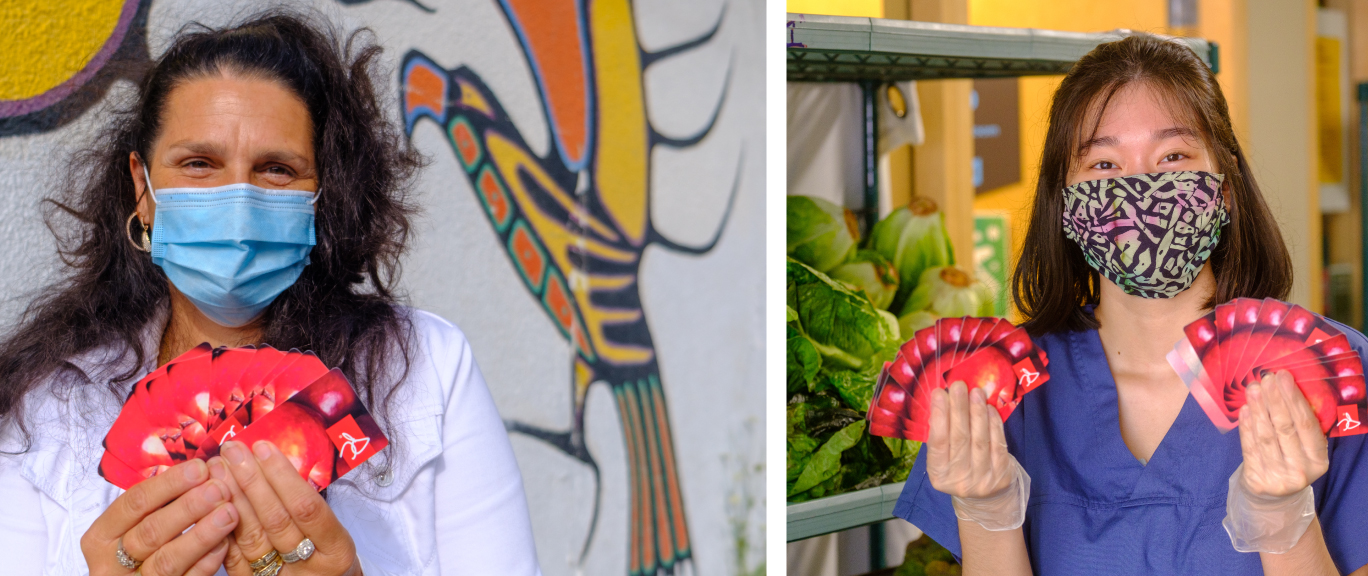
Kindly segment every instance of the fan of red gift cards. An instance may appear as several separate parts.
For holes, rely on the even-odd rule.
[[[875,389],[868,416],[871,435],[927,441],[931,392],[961,381],[971,388],[981,388],[989,406],[996,408],[1004,421],[1013,412],[1024,394],[1046,382],[1048,359],[1044,351],[1038,349],[1025,331],[1001,318],[942,318],[932,326],[915,332],[912,339],[903,344],[894,360],[885,364]]]
[[[1299,306],[1273,299],[1240,298],[1217,306],[1214,311],[1185,327],[1185,336],[1168,355],[1168,360],[1188,386],[1194,399],[1222,433],[1237,427],[1239,409],[1246,404],[1245,391],[1249,384],[1260,381],[1264,375],[1286,370],[1290,373],[1319,420],[1322,430],[1333,437],[1362,434],[1368,431],[1362,424],[1365,416],[1365,384],[1363,364],[1343,333],[1324,318]]]
[[[98,467],[103,478],[124,489],[191,458],[208,459],[218,454],[220,443],[232,439],[250,446],[258,440],[271,440],[311,484],[321,490],[385,447],[389,443],[340,370],[329,370],[312,352],[280,351],[269,346],[213,349],[202,343],[138,381],[104,440],[105,452]]]

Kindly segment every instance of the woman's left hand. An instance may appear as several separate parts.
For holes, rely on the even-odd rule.
[[[352,538],[314,487],[304,480],[285,456],[269,441],[258,441],[250,449],[240,442],[230,441],[222,445],[221,456],[210,460],[209,467],[213,478],[227,477],[241,520],[233,534],[224,566],[231,576],[251,576],[253,572],[249,564],[275,550],[282,554],[293,551],[307,536],[317,549],[308,559],[285,565],[281,573],[289,575],[360,576],[361,572]]]
[[[1239,430],[1244,463],[1242,479],[1245,488],[1253,495],[1275,498],[1297,493],[1322,476],[1328,469],[1327,439],[1316,416],[1288,371],[1280,371],[1273,375],[1264,376],[1261,384],[1251,384],[1246,391],[1246,405],[1240,409]]]

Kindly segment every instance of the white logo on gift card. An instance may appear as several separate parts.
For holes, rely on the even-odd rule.
[[[1025,386],[1029,386],[1035,383],[1039,376],[1039,372],[1031,371],[1025,368],[1021,368],[1021,380]]]
[[[221,437],[220,444],[221,444],[231,438],[235,437],[237,433],[235,429],[236,428],[236,424],[231,425],[227,432]]]
[[[370,441],[369,437],[354,438],[348,432],[341,432],[340,435],[344,442],[342,448],[343,452],[349,449],[351,450],[351,456],[347,459],[356,459],[368,446]]]
[[[1342,427],[1342,431],[1346,432],[1355,428],[1361,425],[1361,422],[1354,420],[1348,412],[1344,412],[1343,418],[1339,423]]]

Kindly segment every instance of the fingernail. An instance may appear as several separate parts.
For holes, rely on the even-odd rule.
[[[196,460],[192,460],[188,465],[184,467],[184,475],[187,480],[194,481],[200,481],[204,476],[206,471],[204,461]]]
[[[222,455],[235,465],[241,465],[245,463],[246,459],[246,455],[244,452],[244,447],[239,443],[235,441],[231,441],[223,444],[221,451]]]
[[[222,480],[226,478],[228,472],[220,456],[209,459],[208,466],[211,477]]]
[[[212,483],[207,484],[204,493],[204,498],[208,503],[213,504],[220,502],[223,498],[223,492],[216,483],[210,482]]]
[[[212,520],[215,525],[221,528],[225,528],[231,526],[235,520],[233,516],[232,507],[229,505],[221,508],[214,513]]]
[[[253,451],[259,460],[264,460],[270,457],[271,453],[271,447],[269,443],[265,441],[259,441],[253,445]]]

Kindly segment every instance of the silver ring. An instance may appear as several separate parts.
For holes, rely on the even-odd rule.
[[[116,552],[116,559],[121,566],[129,570],[136,570],[141,566],[142,561],[136,560],[129,556],[124,547],[121,536],[118,541],[118,546]]]
[[[314,553],[315,549],[314,543],[307,537],[301,541],[293,551],[283,553],[281,556],[285,563],[294,563],[299,561],[306,560]]]
[[[250,568],[255,572],[267,567],[278,559],[278,554],[273,548],[265,555],[249,564]]]

